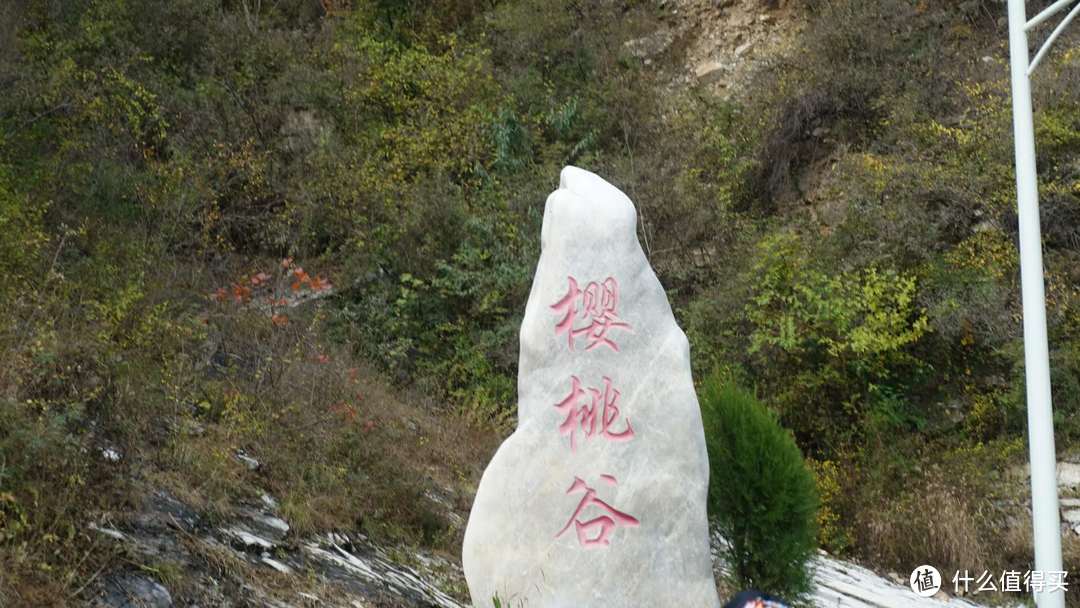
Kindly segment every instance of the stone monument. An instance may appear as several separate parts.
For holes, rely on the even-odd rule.
[[[669,303],[637,240],[635,206],[621,191],[593,173],[569,166],[561,172],[560,187],[547,198],[541,234],[541,254],[520,330],[518,426],[498,450],[481,479],[464,538],[463,565],[474,607],[490,608],[496,596],[503,607],[558,608],[718,608],[719,602],[712,573],[706,510],[708,465],[700,412],[691,378],[688,341],[675,322]]]

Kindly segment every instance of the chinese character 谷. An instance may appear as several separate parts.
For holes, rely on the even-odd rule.
[[[598,498],[596,490],[588,486],[582,479],[575,477],[574,481],[566,493],[570,494],[583,491],[584,495],[574,512],[563,528],[556,534],[555,538],[559,537],[573,525],[576,531],[579,542],[582,546],[589,548],[606,546],[610,544],[610,536],[617,527],[637,527],[640,522],[635,518],[614,508]],[[597,507],[606,513],[585,521],[578,519],[589,506]],[[604,474],[600,477],[613,486],[618,483],[613,476]],[[595,536],[589,537],[590,530],[597,530]]]
[[[618,353],[618,345],[606,335],[613,329],[632,331],[631,326],[617,317],[617,307],[619,298],[617,281],[610,276],[601,283],[591,282],[582,290],[571,275],[567,293],[550,308],[564,315],[556,325],[555,330],[556,335],[566,333],[570,350],[574,350],[575,339],[580,336],[585,336],[587,340],[586,350],[592,350],[602,345],[607,346]],[[587,322],[579,327],[574,327],[575,319],[580,311],[580,318]]]
[[[554,406],[566,416],[558,428],[561,434],[569,436],[571,450],[576,450],[575,435],[580,426],[587,439],[591,438],[597,431],[597,418],[599,413],[600,425],[599,434],[611,441],[628,441],[635,435],[628,418],[624,419],[626,428],[619,432],[614,432],[611,427],[620,414],[617,402],[621,393],[612,387],[611,379],[605,376],[603,392],[596,388],[589,388],[590,397],[586,400],[586,391],[582,388],[578,376],[571,376],[571,389],[569,395]]]

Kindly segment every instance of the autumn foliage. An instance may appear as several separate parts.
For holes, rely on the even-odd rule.
[[[308,299],[328,294],[334,289],[331,283],[321,275],[311,276],[290,257],[282,260],[279,267],[273,270],[271,275],[261,271],[233,282],[228,288],[220,287],[210,294],[210,299],[218,303],[230,303],[236,305],[246,305],[254,302],[269,315],[272,326],[285,327],[289,321],[287,310]]]

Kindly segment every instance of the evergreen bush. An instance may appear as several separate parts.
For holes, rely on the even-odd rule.
[[[814,479],[790,433],[779,425],[774,415],[751,394],[714,373],[704,383],[700,396],[710,469],[708,505],[710,516],[727,542],[724,557],[737,585],[797,599],[808,591],[810,580],[809,561],[816,549],[818,496]]]

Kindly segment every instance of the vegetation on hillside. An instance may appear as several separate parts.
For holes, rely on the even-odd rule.
[[[517,329],[536,258],[542,203],[565,163],[597,171],[628,193],[640,208],[640,237],[691,339],[697,378],[716,368],[755,391],[793,434],[817,476],[821,546],[898,572],[924,562],[946,569],[1029,569],[1030,551],[1008,469],[1024,460],[1023,371],[1003,6],[991,1],[827,0],[791,4],[806,24],[791,55],[772,58],[743,97],[726,102],[693,87],[671,87],[671,74],[683,69],[680,44],[649,64],[626,53],[623,42],[655,30],[671,11],[642,0],[387,0],[250,2],[246,0],[17,0],[0,6],[0,310],[0,571],[0,602],[46,605],[74,598],[111,555],[84,525],[91,517],[128,510],[144,483],[163,485],[213,513],[262,488],[274,490],[299,530],[353,528],[453,551],[458,541],[428,502],[419,481],[433,471],[466,497],[493,439],[513,422]],[[1036,114],[1058,446],[1067,452],[1080,434],[1080,264],[1080,52],[1061,43],[1036,81]],[[233,457],[239,449],[265,464],[252,472]],[[96,456],[106,447],[124,454],[119,464]],[[418,437],[424,448],[414,454],[399,446]]]

